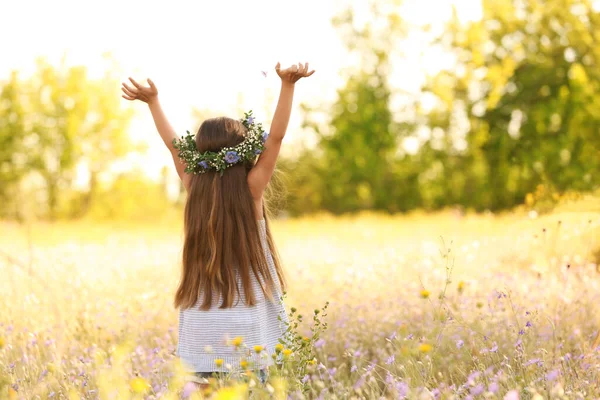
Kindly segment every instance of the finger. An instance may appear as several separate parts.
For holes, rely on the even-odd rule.
[[[151,79],[148,78],[147,81],[151,89],[156,90],[156,87],[154,83]]]
[[[308,61],[307,63],[305,63],[304,75],[306,75],[308,71],[309,65]]]
[[[281,67],[280,62],[277,62],[276,67],[275,65],[275,70],[278,71],[279,71]]]
[[[129,100],[135,100],[135,98],[130,96],[124,95],[122,95],[123,98]]]
[[[311,72],[306,75],[306,77],[308,77],[314,74],[315,70],[312,70]]]
[[[124,87],[128,90],[134,93],[137,93],[137,89],[135,88],[133,88],[126,83],[124,82],[122,83],[123,87]]]
[[[121,88],[124,93],[129,96],[136,97],[137,95],[137,93],[128,89],[129,88],[123,87]]]
[[[140,89],[143,87],[132,78],[130,76],[129,79],[134,86],[138,89]]]

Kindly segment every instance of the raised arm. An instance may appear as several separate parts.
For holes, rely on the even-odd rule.
[[[122,88],[124,93],[122,97],[128,100],[139,100],[147,103],[157,129],[164,143],[171,153],[177,172],[187,190],[189,187],[190,176],[184,172],[186,165],[178,156],[178,150],[173,147],[173,141],[177,136],[175,131],[169,122],[161,106],[158,96],[158,90],[152,81],[148,79],[148,86],[143,86],[131,78],[129,78],[133,87],[124,82]]]
[[[281,79],[281,88],[278,102],[272,122],[270,132],[265,144],[265,149],[260,156],[256,164],[248,174],[248,184],[252,195],[254,199],[258,199],[262,198],[264,192],[274,172],[277,159],[280,151],[281,145],[287,129],[291,113],[295,84],[300,78],[311,76],[315,71],[308,72],[308,62],[304,66],[300,63],[287,69],[280,69],[279,62],[275,68],[277,73]]]

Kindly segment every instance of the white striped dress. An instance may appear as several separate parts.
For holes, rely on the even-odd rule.
[[[273,363],[271,356],[275,350],[275,346],[284,334],[287,327],[287,316],[279,287],[279,280],[267,241],[265,219],[258,221],[261,242],[276,289],[272,301],[265,297],[254,274],[250,274],[257,305],[249,307],[245,303],[242,290],[242,298],[231,308],[219,309],[222,297],[215,295],[211,309],[206,311],[199,310],[199,305],[186,309],[179,309],[179,337],[177,353],[186,368],[193,372],[211,372],[220,371],[227,372],[229,366],[233,370],[239,370],[241,358],[254,363],[254,368],[261,368]],[[243,349],[237,349],[227,341],[237,337],[243,338]],[[253,351],[256,345],[263,346],[265,350],[259,356]],[[219,368],[215,363],[215,359],[223,359],[223,365]],[[251,358],[244,354],[244,348],[251,349]],[[238,275],[238,285],[242,288],[241,279]]]

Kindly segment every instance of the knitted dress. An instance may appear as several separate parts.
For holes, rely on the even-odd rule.
[[[256,370],[274,363],[271,356],[275,350],[275,346],[284,334],[287,327],[287,317],[275,265],[267,241],[266,224],[264,219],[257,221],[259,229],[261,243],[271,275],[275,284],[272,301],[265,297],[254,274],[250,274],[252,287],[256,298],[256,306],[247,306],[243,298],[235,302],[232,308],[220,309],[221,300],[220,296],[215,296],[210,310],[201,311],[198,304],[188,309],[179,309],[179,337],[177,353],[186,368],[193,372],[207,372],[239,370],[242,358],[253,363]],[[236,349],[228,340],[241,336],[244,344],[241,348]],[[259,355],[253,350],[256,345],[263,346],[264,350]],[[216,359],[224,360],[222,366],[217,368]],[[242,287],[241,278],[238,274],[238,286]],[[247,355],[246,348],[251,349]]]

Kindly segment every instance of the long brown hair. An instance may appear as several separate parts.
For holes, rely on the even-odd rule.
[[[230,308],[243,297],[247,305],[256,305],[256,295],[252,289],[251,273],[255,276],[265,296],[272,299],[275,281],[270,273],[260,237],[255,205],[247,181],[247,175],[254,163],[242,163],[227,168],[222,174],[212,171],[192,176],[184,213],[184,237],[182,277],[174,301],[175,307],[190,308],[200,302],[200,310],[207,310],[211,308],[214,298],[223,298],[219,308]],[[224,117],[205,120],[196,135],[196,147],[200,152],[217,151],[225,147],[232,147],[242,142],[247,131],[241,122]],[[264,210],[267,233],[267,243],[272,255],[282,291],[285,285],[283,274]],[[237,276],[241,277],[242,289],[238,285]]]

